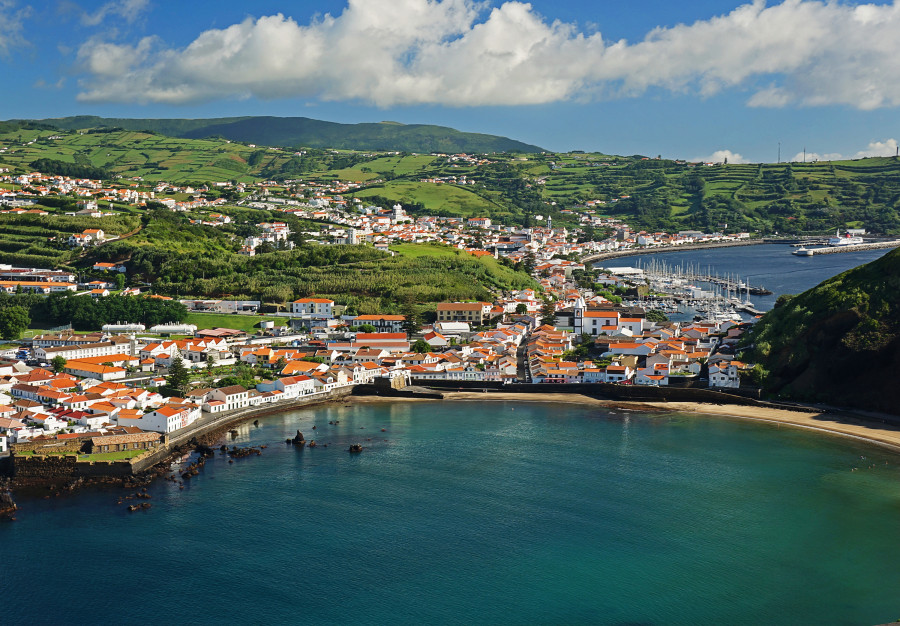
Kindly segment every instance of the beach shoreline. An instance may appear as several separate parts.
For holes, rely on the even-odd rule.
[[[826,411],[814,412],[735,404],[718,404],[694,402],[605,400],[579,394],[567,393],[470,392],[460,391],[456,392],[444,392],[444,400],[459,401],[499,402],[504,401],[578,404],[616,409],[625,409],[652,412],[679,412],[757,421],[803,429],[858,440],[900,453],[900,426],[894,426],[886,422],[879,423],[877,415],[866,418],[842,411]],[[432,402],[440,400],[369,396],[350,396],[352,402]]]

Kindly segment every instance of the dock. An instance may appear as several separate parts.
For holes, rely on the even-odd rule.
[[[805,248],[805,254],[797,256],[808,256],[862,251],[878,249],[896,248],[900,246],[900,240],[887,241],[859,244],[840,246],[831,246],[819,248]],[[797,255],[796,250],[793,254]]]

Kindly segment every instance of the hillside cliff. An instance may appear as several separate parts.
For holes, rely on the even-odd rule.
[[[840,274],[791,299],[764,316],[751,333],[749,341],[752,345],[749,358],[753,358],[766,369],[765,386],[768,391],[784,397],[900,414],[900,298],[900,248],[875,261]]]

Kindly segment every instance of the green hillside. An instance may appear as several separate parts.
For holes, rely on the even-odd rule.
[[[754,327],[748,341],[753,346],[748,357],[760,363],[765,371],[765,386],[770,393],[801,400],[816,401],[900,414],[900,386],[890,383],[900,367],[900,250],[894,250],[878,260],[843,273],[785,302],[763,317]]]
[[[236,221],[217,227],[189,225],[190,215],[161,210],[149,211],[142,219],[142,230],[134,236],[93,249],[82,263],[88,265],[98,261],[128,261],[130,279],[152,281],[155,292],[172,296],[260,299],[267,303],[284,305],[299,297],[319,295],[350,306],[362,313],[398,313],[410,308],[420,311],[434,310],[434,303],[450,300],[490,299],[499,291],[538,286],[529,276],[499,263],[491,257],[476,257],[449,247],[407,245],[398,256],[390,256],[369,246],[304,245],[301,235],[295,235],[297,249],[273,251],[249,257],[236,254],[248,225],[273,218],[267,211],[226,210]],[[280,213],[278,219],[288,222],[295,233],[303,229],[293,216]]]
[[[151,119],[103,118],[92,116],[44,119],[37,122],[66,130],[75,130],[87,128],[118,128],[137,131],[148,130],[168,136],[195,139],[221,137],[229,140],[270,146],[326,148],[358,150],[461,153],[524,152],[540,152],[542,148],[503,137],[483,134],[462,132],[451,128],[431,125],[387,123],[342,124],[301,117],[247,117],[196,119]]]
[[[0,167],[9,167],[15,172],[33,171],[44,158],[78,167],[82,176],[99,177],[89,167],[109,176],[179,183],[198,183],[222,181],[302,180],[328,183],[336,180],[363,183],[365,188],[346,193],[386,207],[399,201],[413,215],[465,216],[482,215],[508,225],[534,225],[536,216],[551,216],[556,225],[579,226],[587,216],[621,218],[634,228],[655,231],[699,230],[788,235],[822,235],[846,228],[864,228],[875,234],[900,236],[900,158],[886,157],[822,163],[701,165],[670,160],[577,153],[494,154],[486,159],[457,159],[424,154],[307,148],[297,150],[219,139],[191,139],[159,134],[163,131],[202,135],[200,120],[131,120],[151,127],[145,131],[104,128],[62,130],[39,123],[0,123]],[[56,120],[62,126],[129,121],[81,117]],[[262,118],[223,118],[226,125],[257,121]],[[413,128],[394,124],[377,124],[382,129]],[[67,173],[60,164],[56,173]]]

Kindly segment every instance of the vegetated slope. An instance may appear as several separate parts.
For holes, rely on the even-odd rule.
[[[753,344],[752,355],[767,371],[764,385],[771,392],[788,397],[900,414],[900,387],[897,376],[900,366],[900,250],[894,250],[880,259],[841,274],[791,299],[767,314],[755,325],[749,340]]]
[[[214,136],[220,136],[229,140],[283,147],[287,146],[363,150],[389,150],[415,152],[478,153],[503,152],[541,152],[542,148],[504,137],[484,134],[462,132],[451,128],[432,125],[385,123],[344,124],[301,117],[272,117],[266,116],[200,119],[149,119],[103,118],[91,116],[64,117],[39,121],[66,130],[103,127],[131,130],[147,130],[171,136],[198,139]]]
[[[342,246],[304,245],[299,234],[293,239],[299,244],[295,250],[280,250],[249,257],[236,254],[247,225],[239,220],[216,228],[188,224],[188,216],[163,210],[153,210],[144,215],[144,229],[136,236],[101,247],[90,253],[88,262],[128,260],[129,277],[151,281],[155,292],[173,296],[259,299],[267,303],[283,305],[299,297],[315,295],[333,298],[337,303],[350,305],[361,313],[399,313],[412,306],[422,311],[435,308],[432,303],[450,300],[489,300],[498,291],[538,287],[529,275],[501,265],[493,257],[478,258],[448,247],[442,247],[440,256],[390,256],[369,246]],[[290,223],[291,217],[286,215],[282,219]]]

